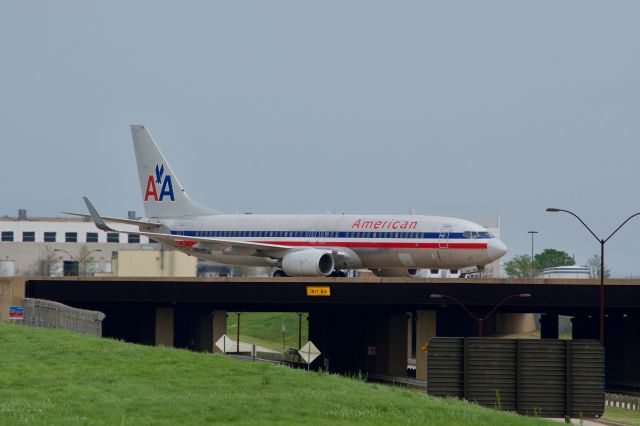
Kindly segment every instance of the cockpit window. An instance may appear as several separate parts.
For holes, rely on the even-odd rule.
[[[464,230],[463,235],[464,238],[475,239],[479,238],[484,239],[488,239],[495,238],[490,232],[484,231],[479,232],[475,231],[465,231]]]

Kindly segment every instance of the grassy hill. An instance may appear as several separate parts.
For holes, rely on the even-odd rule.
[[[0,424],[199,424],[222,423],[259,424],[364,424],[495,425],[538,425],[545,421],[486,409],[460,401],[435,398],[413,391],[366,383],[359,380],[260,363],[245,362],[220,356],[166,348],[148,347],[82,335],[60,330],[37,329],[0,323]]]
[[[298,328],[299,318],[296,313],[288,312],[249,312],[241,314],[240,321],[240,340],[244,342],[257,344],[268,347],[275,350],[283,351],[282,324],[286,326],[285,337],[285,347],[298,348]],[[227,334],[230,338],[235,339],[237,331],[237,316],[235,312],[229,312],[227,320]],[[308,314],[304,313],[302,320],[302,344],[306,343],[308,339],[308,325],[307,318]]]

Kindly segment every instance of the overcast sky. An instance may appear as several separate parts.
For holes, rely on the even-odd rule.
[[[407,213],[411,207],[419,214],[445,215],[477,220],[501,215],[503,239],[511,250],[506,258],[531,252],[529,230],[536,229],[535,250],[551,247],[567,251],[580,264],[600,249],[598,243],[571,215],[545,212],[547,206],[566,208],[579,214],[599,236],[606,236],[626,218],[640,209],[640,1],[554,1],[380,2],[368,1],[281,2],[21,1],[0,3],[0,81],[1,215],[15,216],[18,208],[26,208],[31,216],[56,215],[65,210],[84,211],[81,196],[88,195],[103,214],[126,215],[127,210],[143,211],[128,124],[147,124],[191,197],[224,212],[299,213],[339,212],[358,213]],[[609,241],[605,258],[615,276],[640,276],[640,216]]]

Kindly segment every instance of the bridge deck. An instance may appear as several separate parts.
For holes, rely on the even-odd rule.
[[[537,312],[554,310],[560,313],[584,309],[590,310],[599,306],[599,281],[580,279],[416,279],[394,278],[274,278],[243,277],[239,278],[184,278],[63,277],[27,279],[27,297],[50,299],[65,303],[106,302],[191,303],[207,303],[248,310],[282,309],[295,310],[302,306],[323,304],[372,305],[393,305],[400,309],[420,309],[441,305],[441,301],[428,297],[435,293],[446,294],[456,298],[466,305],[480,307],[492,307],[504,297],[514,294],[530,293],[532,297],[512,299],[503,309],[524,312]],[[612,279],[605,282],[605,302],[607,309],[640,309],[640,280]],[[330,296],[307,296],[307,289],[310,285],[329,288]]]

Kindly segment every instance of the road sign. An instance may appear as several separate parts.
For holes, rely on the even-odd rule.
[[[228,337],[225,333],[215,342],[216,347],[220,349],[225,354],[229,351],[234,347],[236,342]]]
[[[306,295],[309,296],[322,296],[327,297],[331,295],[330,288],[329,286],[307,286],[306,289]]]
[[[24,307],[20,306],[10,306],[9,309],[9,319],[12,320],[23,320],[24,318]]]
[[[303,359],[304,359],[307,364],[309,364],[315,360],[321,353],[317,347],[309,340],[298,352]]]

